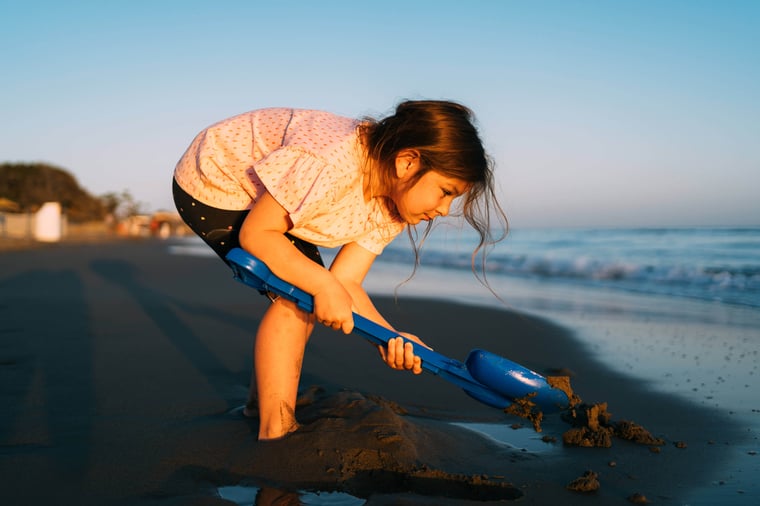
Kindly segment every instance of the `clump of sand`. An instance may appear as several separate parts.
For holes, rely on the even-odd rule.
[[[611,447],[613,437],[631,441],[640,444],[652,446],[660,446],[666,444],[663,439],[654,437],[648,430],[633,421],[623,420],[616,422],[612,421],[612,415],[607,410],[607,402],[590,405],[582,404],[572,408],[563,413],[563,419],[574,426],[563,434],[563,442],[568,445],[587,447]]]
[[[523,418],[531,422],[535,431],[537,432],[541,432],[541,422],[543,418],[543,413],[537,405],[532,400],[537,394],[533,393],[521,398],[515,399],[512,404],[505,408],[505,413]]]
[[[569,376],[548,376],[547,381],[552,388],[556,388],[564,392],[568,399],[568,406],[562,411],[562,419],[573,426],[563,434],[563,441],[566,445],[586,447],[611,447],[613,437],[649,446],[661,446],[666,443],[663,439],[654,437],[648,430],[635,422],[627,420],[613,421],[606,402],[602,402],[594,404],[584,404],[581,398],[573,391]],[[512,404],[505,409],[506,413],[524,418],[531,422],[536,432],[541,432],[541,422],[543,418],[543,412],[532,400],[536,394],[532,393],[522,398],[515,399]]]
[[[650,502],[646,496],[640,493],[634,493],[627,498],[628,501],[635,504],[647,504]]]
[[[545,378],[550,387],[558,389],[562,391],[567,395],[569,408],[575,406],[581,403],[581,399],[577,396],[572,388],[569,376],[565,375],[561,376],[549,376]]]
[[[523,418],[531,422],[536,432],[542,432],[541,425],[544,415],[540,408],[532,400],[536,395],[536,393],[531,393],[521,398],[514,399],[512,404],[505,409],[506,413]],[[569,408],[581,403],[581,399],[573,392],[570,382],[569,376],[550,376],[546,378],[548,384],[553,388],[559,389],[567,395]]]
[[[566,487],[569,490],[588,493],[597,491],[600,487],[600,483],[598,480],[598,474],[590,470],[587,471],[581,476],[571,481]]]

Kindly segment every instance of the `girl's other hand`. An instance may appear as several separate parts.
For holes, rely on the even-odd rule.
[[[337,281],[314,295],[314,313],[317,321],[322,324],[335,330],[341,330],[346,334],[350,334],[353,330],[354,325],[352,307],[353,302],[351,297],[344,287]]]
[[[416,374],[420,374],[422,371],[420,357],[414,354],[412,343],[404,340],[402,337],[388,339],[387,347],[379,346],[378,348],[382,358],[390,368],[398,370],[409,370]],[[430,348],[416,336],[408,333],[399,333],[399,335],[427,348]]]

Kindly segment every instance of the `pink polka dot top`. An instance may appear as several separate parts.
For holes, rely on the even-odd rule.
[[[197,135],[176,166],[174,176],[179,186],[194,198],[210,206],[228,210],[250,209],[262,191],[268,191],[289,214],[294,227],[288,233],[317,245],[332,248],[355,242],[377,255],[406,226],[388,210],[383,199],[365,200],[363,192],[363,155],[356,128],[358,121],[321,111],[281,108],[269,108],[244,113],[214,124]]]

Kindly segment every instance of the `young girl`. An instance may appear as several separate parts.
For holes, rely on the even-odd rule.
[[[250,415],[258,402],[259,440],[280,438],[298,428],[294,411],[304,351],[315,322],[349,334],[353,327],[352,310],[388,328],[393,328],[376,309],[361,285],[375,258],[404,228],[426,221],[425,237],[434,218],[447,215],[454,200],[460,197],[463,216],[480,234],[481,240],[472,257],[490,240],[490,212],[505,217],[494,196],[491,165],[473,123],[470,109],[449,101],[407,101],[398,105],[394,114],[380,120],[366,119],[359,121],[319,111],[279,108],[256,110],[217,123],[199,134],[179,161],[174,172],[173,194],[181,218],[223,259],[231,248],[240,246],[266,263],[275,275],[314,296],[314,314],[306,314],[287,300],[275,299],[261,320],[254,346],[254,373],[245,414]],[[414,355],[411,344],[398,337],[379,352],[390,368],[421,373],[421,359]],[[341,247],[329,269],[324,266],[317,247]],[[418,343],[423,343],[412,334],[398,333]]]

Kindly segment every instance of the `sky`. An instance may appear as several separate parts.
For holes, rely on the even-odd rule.
[[[453,99],[474,109],[484,143],[495,163],[499,197],[513,227],[760,226],[760,0],[518,1],[514,0],[346,1],[114,0],[74,1],[0,0],[0,162],[44,162],[66,169],[94,196],[127,190],[148,211],[173,208],[170,194],[172,169],[194,136],[211,123],[252,109],[275,106],[321,109],[352,117],[386,115],[403,99]]]

